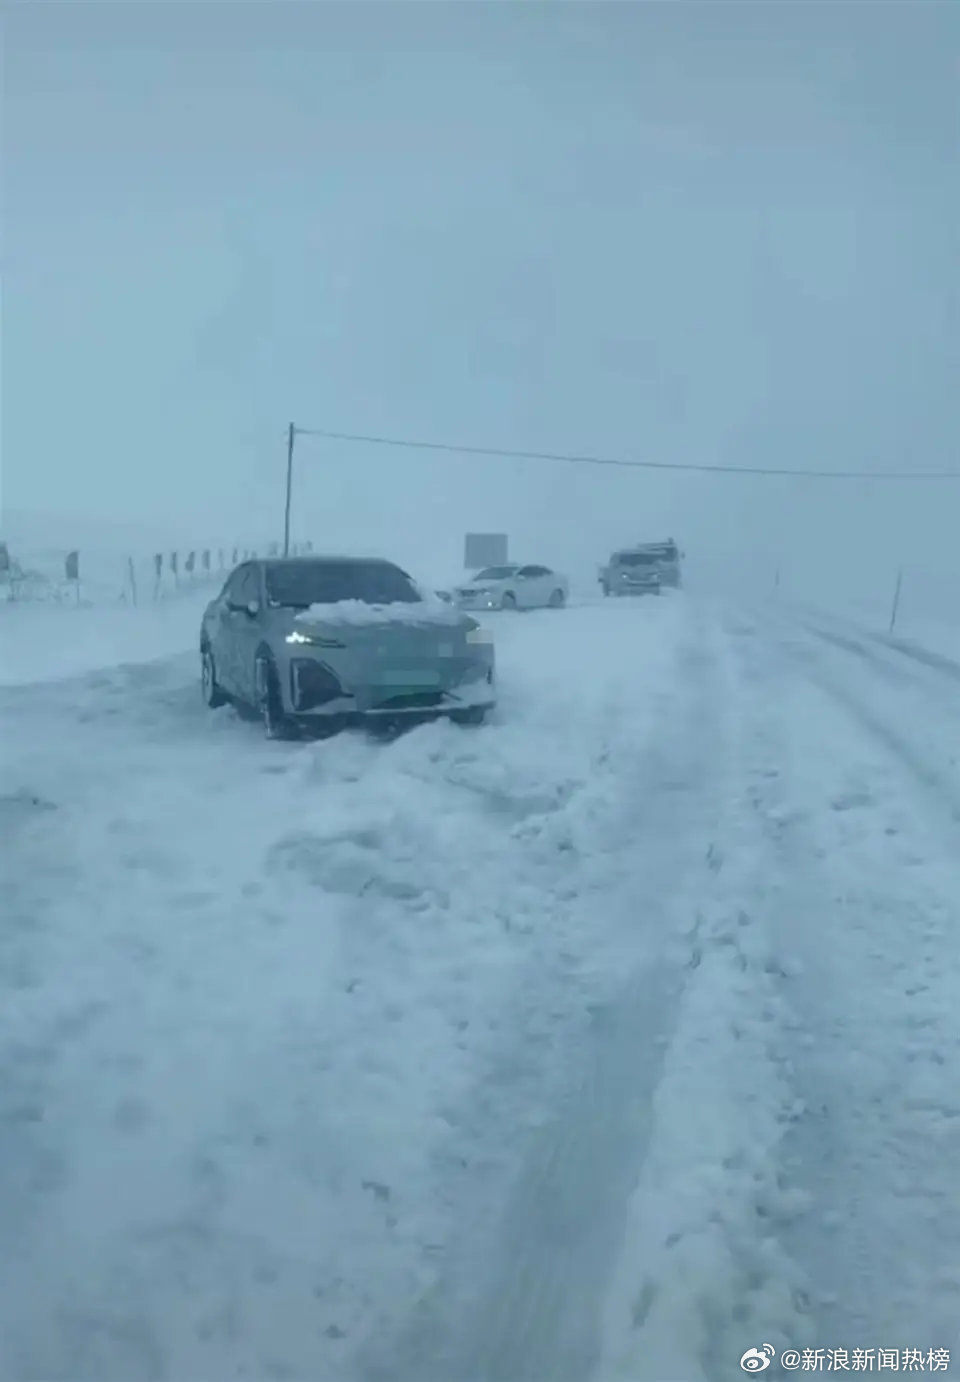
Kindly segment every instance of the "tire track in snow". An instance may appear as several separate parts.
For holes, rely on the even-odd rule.
[[[923,666],[954,682],[960,681],[960,663],[954,658],[893,634],[862,627],[853,621],[821,609],[812,609],[802,606],[796,611],[799,621],[815,626],[818,620],[821,628],[827,618],[835,625],[841,625],[854,636],[890,653],[895,653],[898,657]]]
[[[745,685],[753,685],[757,760],[780,763],[780,771],[758,779],[758,806],[779,859],[780,888],[795,907],[795,924],[781,927],[781,952],[800,961],[799,980],[785,990],[792,1013],[785,1050],[802,1110],[783,1145],[783,1162],[809,1196],[810,1209],[782,1230],[783,1243],[808,1272],[818,1347],[955,1347],[956,1255],[960,1240],[955,1168],[960,1162],[960,1100],[947,1073],[960,1048],[955,1005],[960,983],[960,943],[957,936],[955,791],[897,724],[893,725],[850,686],[849,640],[825,640],[845,664],[825,667],[809,635],[797,644],[796,629],[768,619],[741,646]]]
[[[889,635],[871,633],[867,635],[882,646],[893,650],[905,657],[935,670],[953,681],[960,681],[960,664],[956,660],[908,641]]]
[[[813,623],[804,623],[803,627],[808,637],[806,644],[798,645],[779,635],[780,645],[788,649],[796,662],[805,664],[807,676],[838,704],[842,705],[860,728],[882,744],[929,794],[935,796],[941,817],[946,814],[952,822],[960,823],[960,775],[943,770],[940,765],[945,757],[952,768],[956,768],[960,737],[954,737],[947,745],[937,720],[950,718],[957,723],[958,711],[952,694],[945,698],[922,677],[911,676],[860,640]],[[920,747],[916,734],[904,734],[900,724],[895,725],[852,688],[849,677],[837,674],[811,656],[815,643],[848,654],[895,688],[917,692],[935,712],[937,719],[934,723],[936,745]],[[902,721],[911,722],[911,717],[904,713]]]
[[[366,1377],[483,1382],[585,1379],[598,1364],[607,1288],[618,1264],[630,1196],[654,1131],[654,1103],[690,983],[701,984],[717,954],[754,989],[752,945],[736,941],[741,922],[726,909],[704,921],[703,911],[724,865],[715,848],[725,797],[725,684],[718,672],[715,632],[702,617],[696,624],[661,744],[640,764],[628,794],[652,837],[631,830],[632,867],[616,891],[608,890],[606,905],[622,908],[624,927],[635,928],[641,953],[624,982],[582,1031],[581,1049],[570,1051],[570,1075],[552,1114],[530,1146],[491,1236],[474,1214],[458,1265],[420,1306],[404,1335],[364,1364]],[[718,1330],[708,1302],[701,1311],[700,1332],[705,1338]],[[717,1310],[732,1309],[740,1297],[740,1276],[729,1299],[716,1292]],[[673,1221],[674,1239],[674,1246],[684,1238],[683,1226]],[[652,813],[640,815],[639,806],[654,802]]]
[[[921,657],[899,645],[892,645],[882,636],[828,621],[825,615],[815,619],[808,616],[797,621],[797,625],[816,640],[851,654],[893,686],[914,688],[936,701],[943,714],[956,716],[957,710],[957,696],[954,682],[960,669],[948,660],[933,654]]]
[[[778,945],[777,927],[783,901],[771,877],[776,841],[761,818],[759,782],[772,771],[769,760],[757,762],[752,752],[753,718],[744,701],[736,643],[753,635],[751,624],[721,617],[716,641],[722,668],[726,760],[722,809],[709,859],[711,874],[697,903],[699,925],[673,1037],[654,1099],[654,1133],[628,1213],[629,1236],[606,1309],[604,1352],[593,1374],[597,1382],[703,1382],[730,1378],[746,1346],[768,1341],[778,1348],[812,1343],[807,1276],[787,1251],[782,1230],[805,1206],[797,1175],[782,1162],[781,1144],[798,1115],[785,1039],[790,1017],[783,996],[796,975]]]

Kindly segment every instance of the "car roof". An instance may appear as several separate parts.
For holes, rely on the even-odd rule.
[[[396,566],[396,563],[387,558],[375,556],[364,556],[330,553],[331,554],[307,554],[299,556],[259,558],[265,565],[274,567],[335,564],[379,564]]]
[[[675,551],[676,544],[671,541],[659,543],[635,544],[615,549],[613,555],[638,554],[655,554]]]

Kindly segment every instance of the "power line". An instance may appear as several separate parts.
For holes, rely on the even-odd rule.
[[[902,471],[820,470],[697,463],[678,463],[485,447],[341,432],[296,426],[293,430],[296,434],[352,443],[359,443],[377,446],[509,459],[535,460],[555,463],[668,471],[836,479],[935,480],[960,480],[960,471]]]

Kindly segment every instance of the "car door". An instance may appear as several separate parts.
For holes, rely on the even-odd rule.
[[[233,602],[231,636],[233,663],[232,671],[236,696],[249,704],[256,703],[255,668],[254,664],[257,649],[263,637],[264,605],[260,566],[256,563],[250,563],[243,570],[243,575]],[[253,606],[257,606],[255,614],[250,612]]]
[[[249,635],[250,616],[246,611],[247,603],[256,597],[256,585],[251,564],[247,563],[237,568],[229,580],[221,601],[219,646],[214,648],[219,680],[231,695],[246,698],[243,673],[243,654]]]
[[[236,626],[236,615],[231,607],[239,598],[245,568],[239,567],[231,574],[214,604],[206,621],[206,629],[210,642],[216,668],[217,681],[230,695],[236,692],[234,673],[234,638]]]
[[[538,584],[536,576],[537,566],[521,566],[516,573],[515,587],[517,594],[517,602],[520,607],[529,608],[536,606],[539,602],[538,593]]]
[[[545,588],[546,568],[538,565],[529,565],[522,568],[519,574],[523,577],[522,588],[524,599],[523,603],[528,608],[541,606],[547,603],[549,593]]]
[[[544,566],[536,567],[537,575],[536,579],[539,595],[539,604],[548,605],[555,590],[563,590],[563,580],[554,571]]]

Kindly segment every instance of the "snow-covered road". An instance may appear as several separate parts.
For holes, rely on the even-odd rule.
[[[272,743],[229,710],[210,716],[200,704],[193,653],[30,686],[0,685],[0,1379],[4,1382],[181,1382],[279,1378],[364,1382],[683,1382],[741,1376],[739,1356],[753,1345],[956,1350],[960,1267],[960,708],[951,671],[822,620],[680,598],[495,617],[502,705],[481,731],[427,725],[387,745],[353,734],[315,745]]]

